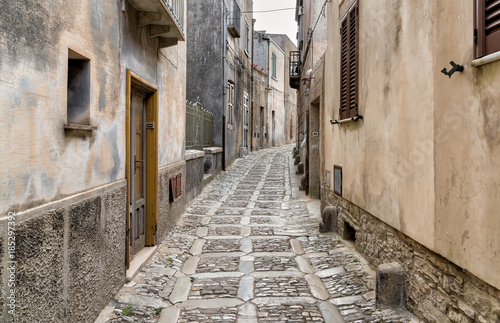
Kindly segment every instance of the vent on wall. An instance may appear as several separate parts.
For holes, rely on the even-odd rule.
[[[342,167],[335,165],[334,168],[334,191],[337,195],[342,196]]]

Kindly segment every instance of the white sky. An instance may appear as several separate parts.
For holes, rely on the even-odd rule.
[[[297,25],[295,19],[295,10],[284,10],[286,11],[281,11],[265,13],[254,13],[253,16],[256,21],[255,26],[255,30],[265,30],[269,33],[280,34],[287,34],[291,41],[296,44],[296,39]],[[287,8],[295,8],[296,0],[253,0],[254,11],[269,10]]]

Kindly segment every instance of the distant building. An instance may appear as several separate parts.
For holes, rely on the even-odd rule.
[[[253,17],[252,13],[253,5],[253,0],[219,0],[215,1],[195,0],[187,1],[189,28],[187,32],[187,100],[193,102],[198,101],[214,115],[214,145],[224,149],[224,164],[229,166],[238,156],[248,154],[249,142],[249,113],[251,101],[251,82]]]
[[[289,87],[288,76],[289,78],[287,67],[288,53],[296,49],[295,45],[290,41],[286,35],[272,35],[259,31],[254,33],[254,73],[260,73],[254,77],[254,93],[263,94],[264,100],[256,99],[257,104],[254,103],[252,136],[253,142],[252,146],[256,148],[272,147],[294,142],[294,137],[293,126],[295,122],[296,112],[296,90]]]
[[[325,52],[327,41],[327,33],[326,6],[324,0],[314,0],[310,1],[296,0],[296,19],[298,26],[297,40],[298,44],[298,51],[290,53],[290,63],[288,68],[290,77],[289,81],[291,87],[298,90],[297,105],[297,138],[298,159],[295,163],[301,163],[299,169],[303,169],[303,175],[301,188],[313,197],[320,198],[320,168],[318,167],[321,149],[319,145],[320,134],[319,130],[320,118],[320,105],[323,99],[323,56]]]
[[[132,0],[124,1],[83,1],[3,1],[0,7],[0,57],[0,103],[2,110],[0,121],[0,225],[0,281],[0,322],[92,322],[126,280],[127,267],[139,258],[134,255],[145,251],[144,247],[156,245],[167,233],[184,210],[185,161],[184,154],[186,82],[185,1]],[[7,286],[8,268],[16,260],[15,287]],[[15,253],[9,253],[12,239],[7,240],[10,222],[15,222]],[[15,288],[15,315],[11,316],[11,292]]]

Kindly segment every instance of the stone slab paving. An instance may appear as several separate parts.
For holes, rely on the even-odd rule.
[[[319,201],[310,199],[300,194],[295,186],[298,181],[293,168],[292,146],[262,150],[237,161],[208,185],[192,204],[166,239],[161,242],[156,253],[131,282],[125,284],[95,322],[223,323],[326,322],[417,322],[409,312],[381,311],[375,307],[375,274],[362,257],[354,251],[352,246],[333,234],[320,234],[318,230],[319,218]]]

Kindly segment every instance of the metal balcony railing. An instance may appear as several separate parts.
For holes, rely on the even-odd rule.
[[[184,4],[184,0],[163,0],[166,4],[173,16],[177,24],[183,33],[185,32],[184,29],[185,11]]]
[[[230,2],[228,18],[228,28],[229,32],[234,36],[232,37],[238,38],[242,36],[240,36],[241,20],[241,12],[240,8],[237,3],[236,0],[231,0]]]
[[[212,113],[202,108],[201,103],[197,102],[195,103],[188,103],[186,107],[186,149],[196,149],[201,150],[205,147],[209,147],[214,146],[214,117]]]
[[[298,89],[300,85],[300,80],[301,70],[300,51],[291,51],[290,53],[289,68],[289,72],[290,80],[289,78],[290,86],[295,89]]]

